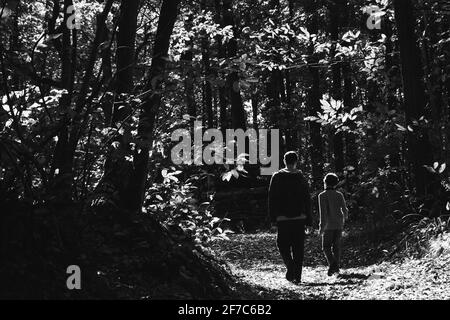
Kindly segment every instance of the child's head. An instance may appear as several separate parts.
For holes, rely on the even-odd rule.
[[[323,181],[324,181],[324,184],[325,188],[332,188],[336,187],[339,181],[338,176],[334,173],[330,173],[326,175]]]
[[[297,153],[293,151],[288,151],[284,156],[284,162],[286,166],[291,167],[295,167],[298,161],[298,157]]]

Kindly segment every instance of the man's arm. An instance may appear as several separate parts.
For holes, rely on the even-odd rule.
[[[278,197],[279,192],[278,188],[280,187],[279,184],[279,179],[276,173],[272,176],[272,177],[270,182],[268,194],[268,211],[269,217],[272,223],[276,222],[276,219],[278,215],[278,208],[279,204]]]
[[[309,185],[307,181],[305,180],[304,179],[305,189],[304,201],[305,205],[305,213],[307,217],[306,222],[305,221],[306,226],[312,226],[312,212],[311,197]]]
[[[319,232],[321,233],[323,232],[323,228],[326,222],[325,221],[327,214],[328,214],[327,209],[325,198],[325,196],[324,194],[320,195],[320,193],[318,197],[319,207]]]
[[[345,220],[348,220],[348,210],[345,199],[343,194],[341,192],[341,197],[342,201],[341,205],[341,209],[344,215]]]

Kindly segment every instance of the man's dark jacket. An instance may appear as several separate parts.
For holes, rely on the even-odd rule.
[[[284,216],[288,218],[293,218],[301,216],[302,214],[306,215],[305,225],[312,226],[311,199],[308,183],[302,174],[299,172],[292,173],[285,170],[280,170],[273,175],[270,184],[268,202],[269,215],[272,222],[276,222],[278,216]]]

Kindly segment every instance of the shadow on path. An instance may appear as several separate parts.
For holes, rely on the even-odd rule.
[[[301,286],[312,287],[320,287],[325,286],[342,285],[348,285],[353,283],[341,281],[339,282],[324,282],[320,283],[314,282],[308,283],[302,282]]]
[[[312,287],[330,286],[341,285],[349,285],[361,283],[361,281],[354,281],[357,280],[365,280],[369,278],[369,275],[357,273],[350,273],[346,274],[340,274],[335,278],[342,281],[319,282],[312,282],[308,283],[306,282],[302,283],[303,286]]]
[[[356,273],[351,273],[347,274],[340,274],[336,277],[339,279],[349,280],[354,279],[365,280],[369,278],[369,275]]]

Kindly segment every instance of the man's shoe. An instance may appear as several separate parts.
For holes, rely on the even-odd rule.
[[[327,274],[328,276],[332,276],[334,272],[333,270],[334,269],[330,267],[328,270]]]
[[[287,278],[285,279],[291,282],[295,279],[295,276],[293,272],[289,270],[286,273],[285,277]]]
[[[292,282],[297,285],[300,285],[301,283],[301,276],[299,276],[295,278]]]

